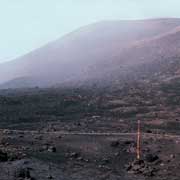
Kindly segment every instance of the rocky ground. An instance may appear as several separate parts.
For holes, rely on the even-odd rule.
[[[85,180],[133,180],[136,178],[139,180],[179,180],[180,174],[179,170],[180,166],[180,118],[179,120],[180,111],[179,107],[180,87],[179,81],[165,81],[157,79],[165,76],[155,75],[152,78],[138,81],[134,81],[130,84],[126,83],[121,86],[115,83],[109,88],[100,88],[96,86],[89,88],[54,88],[44,89],[36,88],[30,89],[12,90],[0,90],[0,165],[1,169],[0,174],[0,180],[18,180],[22,179],[41,180],[50,179],[61,180]],[[136,140],[137,120],[141,120],[142,139],[141,160],[136,161]]]
[[[174,180],[178,180],[180,176],[179,170],[180,166],[180,156],[179,152],[180,148],[180,137],[173,136],[171,137],[163,135],[144,134],[142,138],[142,145],[141,160],[136,160],[136,136],[132,135],[75,135],[67,134],[65,135],[61,132],[38,133],[40,132],[25,132],[7,131],[1,131],[1,138],[0,167],[1,165],[0,179],[4,180],[25,179],[35,179],[40,180],[51,179],[62,180],[79,179],[77,180],[86,179],[93,180],[98,179],[102,180],[106,179],[110,179],[114,180],[118,179],[129,180],[136,178],[144,180],[147,179],[162,180],[166,180],[170,179]]]

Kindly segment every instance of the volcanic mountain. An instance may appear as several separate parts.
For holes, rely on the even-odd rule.
[[[81,83],[96,82],[107,83],[122,79],[132,74],[134,78],[140,72],[149,73],[149,71],[154,73],[155,68],[157,73],[162,70],[162,67],[168,67],[172,60],[180,58],[180,19],[170,18],[168,19],[162,19],[115,21],[104,21],[83,27],[65,36],[15,60],[10,62],[6,63],[0,65],[0,80],[1,88],[14,88],[39,86],[41,87],[68,84],[75,85]],[[144,66],[147,71],[144,71]],[[179,69],[176,69],[179,73]]]

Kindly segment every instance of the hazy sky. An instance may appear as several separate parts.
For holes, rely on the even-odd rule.
[[[119,19],[139,19],[161,17],[180,17],[180,0],[0,0],[0,62],[2,62],[13,59],[56,39],[69,32],[74,30],[79,27],[84,25],[103,20]]]

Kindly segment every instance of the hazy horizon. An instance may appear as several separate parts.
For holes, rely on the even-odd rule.
[[[160,0],[158,2],[154,0],[148,2],[144,0],[128,0],[125,2],[121,0],[119,1],[114,0],[108,1],[109,0],[95,1],[89,1],[77,0],[75,3],[71,0],[61,0],[63,1],[56,0],[52,1],[48,0],[45,2],[41,0],[37,1],[33,0],[28,2],[19,0],[12,1],[0,1],[0,15],[1,23],[0,36],[1,40],[0,45],[0,63],[10,60],[12,60],[46,44],[61,37],[66,34],[86,25],[100,21],[111,20],[131,20],[140,19],[163,18],[180,18],[180,13],[178,8],[180,4],[180,2],[176,0],[167,0],[165,4],[164,1]]]

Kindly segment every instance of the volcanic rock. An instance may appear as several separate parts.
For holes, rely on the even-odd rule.
[[[112,141],[111,143],[111,147],[115,147],[119,146],[119,141]]]
[[[8,161],[8,154],[4,152],[0,151],[0,161],[3,162]]]
[[[145,160],[148,162],[153,162],[159,159],[160,158],[156,155],[150,154],[148,154],[145,156]]]

